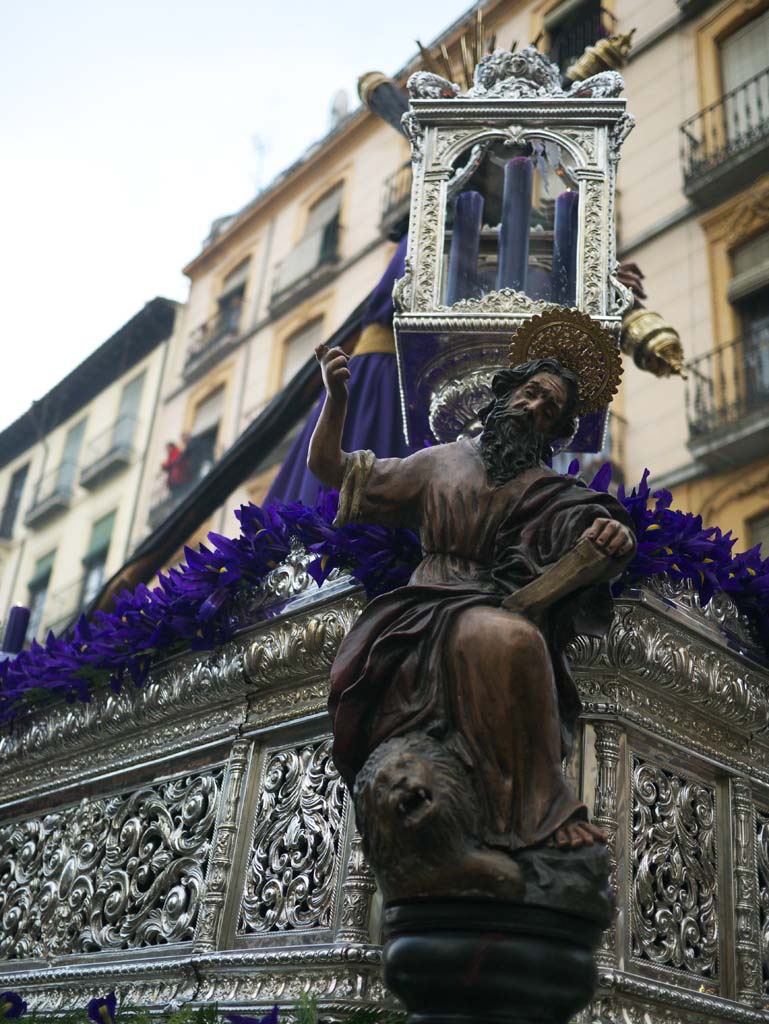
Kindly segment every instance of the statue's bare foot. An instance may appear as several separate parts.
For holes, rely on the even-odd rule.
[[[558,849],[577,849],[584,846],[591,846],[597,843],[605,845],[608,841],[606,834],[599,828],[584,820],[570,820],[554,833],[553,840]]]

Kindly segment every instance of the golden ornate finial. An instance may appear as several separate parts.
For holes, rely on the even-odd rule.
[[[683,372],[684,354],[680,337],[675,328],[658,314],[643,307],[637,306],[624,316],[622,323],[621,346],[624,352],[632,356],[637,366],[652,373],[658,377],[668,377],[675,375],[687,378]]]
[[[371,71],[365,73],[358,78],[357,87],[359,97],[364,106],[368,106],[369,98],[376,88],[390,80],[384,73],[377,71]]]
[[[599,40],[593,45],[586,48],[582,56],[572,65],[565,72],[567,78],[574,82],[582,81],[596,74],[609,70],[620,70],[627,62],[632,44],[632,39],[636,28],[627,33],[616,34]]]
[[[622,372],[621,360],[615,340],[611,333],[586,314],[572,308],[558,307],[543,314],[535,316],[520,327],[512,337],[510,348],[510,365],[515,366],[526,361],[547,357],[554,358],[578,377],[580,384],[579,413],[597,412],[608,406],[617,390]]]

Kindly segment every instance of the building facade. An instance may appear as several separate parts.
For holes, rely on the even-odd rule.
[[[71,623],[97,594],[105,578],[125,561],[131,546],[136,519],[137,499],[145,484],[147,448],[157,404],[176,313],[176,303],[156,298],[13,424],[0,433],[0,609],[4,620],[8,609],[17,603],[29,607],[31,613],[28,638],[43,639],[52,628],[57,633]]]
[[[607,450],[623,480],[633,484],[648,466],[655,484],[673,487],[677,504],[737,533],[743,546],[760,541],[769,527],[769,459],[767,455],[769,392],[769,325],[766,300],[769,261],[769,4],[732,0],[719,3],[624,0],[572,2],[492,0],[484,5],[485,32],[501,47],[534,41],[566,65],[601,34],[635,32],[629,62],[623,71],[629,108],[638,122],[626,143],[619,171],[618,227],[620,257],[642,267],[649,304],[679,331],[687,360],[687,380],[658,378],[625,359],[624,385],[615,405]],[[393,250],[392,229],[408,210],[410,167],[405,139],[363,107],[345,119],[241,212],[216,222],[200,253],[184,268],[191,281],[186,324],[175,340],[153,442],[157,484],[140,496],[140,516],[149,532],[183,494],[169,495],[160,469],[165,443],[187,434],[200,472],[227,448],[325,337],[329,336],[376,282]],[[223,501],[221,512],[201,528],[232,529],[231,509],[244,499],[261,500],[286,446],[267,457],[261,471]],[[442,44],[457,67],[461,66],[460,37],[474,14],[470,12],[429,47],[434,54]],[[416,58],[394,77],[400,85],[420,64]]]

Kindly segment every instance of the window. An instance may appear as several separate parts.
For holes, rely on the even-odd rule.
[[[740,336],[745,379],[745,399],[749,408],[754,408],[769,401],[769,232],[765,232],[733,251],[731,255],[732,273],[728,295],[737,312],[740,324]]]
[[[87,420],[83,419],[69,430],[66,437],[62,456],[56,476],[55,490],[60,493],[69,494],[74,485],[77,469],[77,465]]]
[[[184,448],[183,456],[187,461],[190,482],[194,482],[206,475],[214,461],[219,425],[223,411],[225,390],[223,386],[218,388],[201,401],[196,408],[191,432]]]
[[[612,30],[606,23],[610,17],[602,8],[599,0],[566,0],[545,16],[544,27],[549,37],[549,56],[563,72],[584,52],[585,48],[594,44],[597,40],[610,34]]]
[[[765,121],[769,110],[769,74],[760,75],[769,67],[769,9],[726,38],[720,45],[720,58],[722,93],[725,97],[724,119],[727,138],[733,140],[755,130],[756,126]]]
[[[35,638],[40,628],[56,552],[53,551],[37,560],[32,577],[28,582],[29,597],[28,602],[30,614],[27,636],[28,641]]]
[[[331,224],[338,221],[342,197],[342,186],[338,185],[310,207],[304,233],[305,238],[320,231],[327,232]]]
[[[118,416],[114,427],[111,442],[111,450],[122,449],[130,450],[133,440],[146,374],[143,372],[125,385],[121,394]]]
[[[315,347],[323,341],[323,318],[317,318],[307,324],[288,338],[284,344],[281,383],[284,387],[313,353]]]
[[[246,258],[239,264],[225,277],[222,288],[222,292],[218,300],[217,334],[238,333],[240,329],[240,322],[243,308],[245,292],[250,265],[250,258]]]
[[[769,9],[727,37],[720,45],[720,55],[722,87],[724,93],[730,92],[769,66]]]
[[[0,519],[0,538],[9,539],[13,536],[13,530],[30,464],[26,464],[13,472]]]
[[[761,552],[763,557],[769,556],[769,510],[749,520],[747,524],[749,543],[749,547],[753,547],[757,544],[761,544]]]
[[[89,545],[83,560],[84,572],[82,592],[80,602],[81,609],[85,609],[97,595],[104,581],[106,565],[115,518],[114,511],[93,523]]]
[[[273,288],[273,297],[301,283],[317,281],[318,275],[314,273],[324,266],[334,262],[338,255],[339,227],[339,214],[342,196],[342,186],[340,185],[328,192],[319,200],[310,207],[304,229],[303,236],[291,253],[276,267],[276,276]]]

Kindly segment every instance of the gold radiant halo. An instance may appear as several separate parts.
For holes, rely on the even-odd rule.
[[[510,341],[510,366],[514,367],[523,362],[548,357],[553,358],[577,375],[579,382],[579,413],[598,412],[607,406],[618,389],[622,368],[619,350],[612,334],[583,312],[570,308],[562,307],[533,317],[519,328]]]

